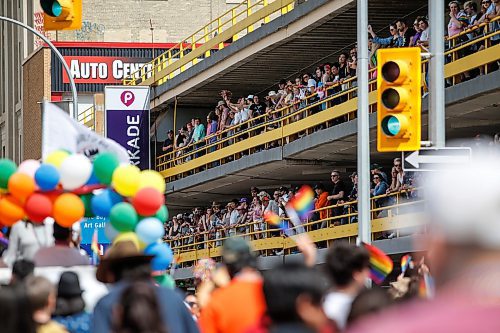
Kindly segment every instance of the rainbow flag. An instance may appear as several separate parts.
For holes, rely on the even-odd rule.
[[[314,192],[310,186],[304,185],[299,190],[289,202],[287,205],[295,210],[301,219],[309,218],[311,213],[314,209]]]
[[[283,220],[276,214],[272,212],[268,211],[269,212],[265,212],[263,217],[265,221],[269,224],[280,228],[287,236],[291,237],[293,234],[292,230],[289,229],[287,223]]]
[[[430,274],[425,273],[423,277],[423,278],[420,279],[419,290],[419,295],[421,298],[428,299],[432,299],[434,296],[434,292],[435,288],[434,285],[434,281]]]
[[[403,274],[404,274],[409,267],[412,260],[412,258],[409,254],[404,256],[401,259],[401,270]]]
[[[371,278],[376,284],[380,284],[384,281],[388,274],[392,273],[393,267],[393,261],[382,251],[375,246],[363,243],[364,246],[368,251],[370,255],[370,272]]]
[[[268,223],[275,226],[280,226],[281,219],[280,218],[278,215],[272,212],[269,211],[264,213],[264,220]]]

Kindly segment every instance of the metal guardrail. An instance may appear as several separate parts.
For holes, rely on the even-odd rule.
[[[175,254],[177,263],[187,267],[200,259],[209,257],[216,258],[220,257],[221,246],[224,240],[231,236],[237,234],[251,241],[252,247],[262,255],[272,255],[277,251],[282,251],[285,255],[293,252],[296,246],[293,240],[285,234],[299,232],[298,228],[303,228],[315,243],[321,243],[328,248],[335,240],[342,239],[354,241],[358,234],[356,201],[349,201],[315,210],[312,213],[326,212],[326,218],[314,220],[308,219],[300,226],[295,227],[288,223],[289,227],[286,231],[274,229],[261,220],[190,235],[180,236],[170,240],[166,240],[171,246]],[[411,188],[402,191],[371,198],[372,239],[376,239],[385,232],[394,233],[394,237],[413,233],[417,230],[421,230],[422,224],[418,216],[424,206],[424,201],[418,198],[417,193],[419,189]],[[334,215],[335,210],[343,212]],[[288,218],[283,218],[284,221],[288,222]]]
[[[199,61],[209,57],[214,48],[222,49],[227,44],[232,42],[253,31],[255,26],[268,23],[278,17],[287,13],[293,9],[295,0],[245,0],[198,30],[150,62],[151,66],[146,65],[123,80],[123,85],[160,85],[182,72]]]
[[[356,98],[356,76],[328,88],[326,98],[313,104],[308,101],[317,94],[310,96],[289,106],[275,110],[268,114],[251,119],[241,124],[206,137],[200,142],[189,145],[157,157],[157,169],[169,182],[234,160],[257,151],[275,146],[282,146],[299,138],[304,134],[310,134],[318,128],[327,128],[336,124],[340,121],[348,121],[356,118],[357,103]],[[450,79],[452,85],[458,83],[456,76],[476,68],[482,68],[483,72],[487,73],[489,64],[500,59],[500,45],[491,45],[491,37],[500,34],[500,30],[494,31],[488,31],[488,22],[470,30],[484,29],[482,34],[469,41],[460,41],[461,36],[467,34],[469,30],[448,39],[453,42],[445,54],[451,61],[445,65],[445,77]],[[374,68],[369,71],[370,83],[370,112],[374,112],[376,108],[376,73]],[[482,50],[468,55],[463,56],[464,51],[475,44],[485,45]],[[426,59],[422,65],[423,79],[422,84],[425,90],[425,78],[428,67]],[[339,92],[334,92],[341,84],[345,89]],[[317,112],[318,107],[321,111]]]

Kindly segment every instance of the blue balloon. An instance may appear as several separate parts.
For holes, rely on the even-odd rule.
[[[59,182],[60,178],[59,172],[53,165],[47,164],[41,164],[39,168],[35,171],[35,181],[39,188],[43,191],[49,191],[55,189]]]
[[[151,217],[149,218],[145,218],[138,223],[135,229],[135,231],[139,239],[144,243],[148,245],[155,242],[159,241],[165,234],[165,230],[163,224],[156,218]]]
[[[95,185],[100,184],[100,182],[93,171],[91,174],[91,175],[89,179],[86,183],[85,185]]]
[[[111,222],[107,221],[105,224],[105,226],[104,231],[105,235],[110,242],[113,242],[116,237],[118,236],[119,232],[112,226]]]
[[[165,243],[153,243],[144,249],[144,254],[154,256],[151,262],[151,267],[153,271],[162,271],[168,269],[173,259],[173,253],[169,245]]]
[[[91,200],[91,205],[92,211],[95,216],[104,217],[108,217],[110,213],[111,209],[114,205],[123,201],[122,197],[111,189],[105,189],[100,193],[94,196]]]

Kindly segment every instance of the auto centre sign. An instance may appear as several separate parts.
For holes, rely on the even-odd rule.
[[[138,71],[145,67],[150,70],[152,68],[152,64],[146,62],[144,58],[112,57],[98,56],[63,56],[70,69],[71,74],[76,83],[114,84],[115,83],[119,83],[125,78],[135,73],[139,75]],[[67,73],[63,71],[63,83],[69,83],[69,79]]]
[[[150,92],[149,87],[141,86],[105,86],[105,135],[120,144],[126,149],[130,159],[130,163],[144,170],[150,168],[150,146],[149,139],[150,117],[149,113],[150,97]]]

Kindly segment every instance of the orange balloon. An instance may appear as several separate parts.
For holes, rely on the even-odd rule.
[[[4,226],[10,226],[20,220],[24,218],[25,214],[24,210],[23,210],[21,202],[12,196],[8,195],[0,198],[0,220]]]
[[[63,227],[70,228],[74,223],[78,221],[84,217],[85,210],[84,205],[82,201],[77,195],[70,193],[62,194],[55,200],[53,208],[53,216],[55,220],[59,225]]]
[[[35,182],[33,178],[26,174],[17,172],[12,175],[9,179],[8,184],[8,189],[11,194],[18,199],[23,202],[27,199],[28,196],[32,194],[36,190],[36,186]]]

